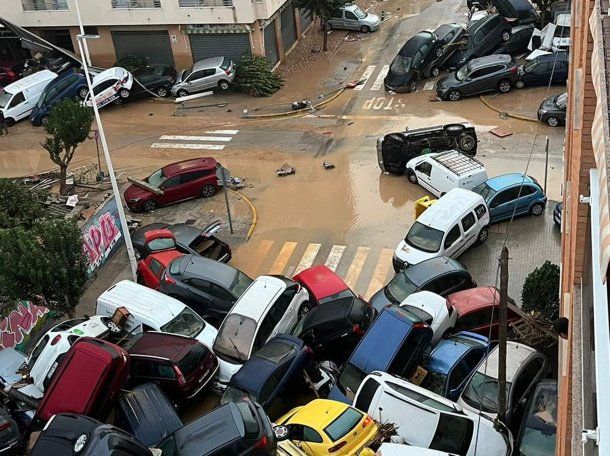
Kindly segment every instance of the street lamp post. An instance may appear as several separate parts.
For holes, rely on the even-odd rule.
[[[85,34],[82,20],[79,8],[79,4],[78,0],[74,0],[80,32],[77,38],[82,63],[86,79],[98,128],[98,132],[102,147],[113,191],[117,204],[118,213],[124,237],[133,279],[135,281],[137,277],[137,263],[125,215],[122,199],[119,190],[103,127],[98,107],[96,101],[96,97],[92,90],[92,84],[89,69],[91,62],[87,43],[87,39],[98,38],[100,36],[93,36]]]

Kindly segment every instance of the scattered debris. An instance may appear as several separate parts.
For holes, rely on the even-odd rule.
[[[397,93],[395,91],[391,91],[391,90],[387,92],[391,95],[395,95]]]
[[[308,100],[304,99],[302,100],[293,102],[291,106],[292,110],[299,110],[307,108],[308,106],[311,107],[311,102]]]
[[[67,198],[66,205],[67,206],[73,208],[76,206],[79,200],[79,199],[78,195],[71,195]]]
[[[348,122],[347,125],[348,126],[352,125],[354,122],[352,121],[350,122]]]
[[[154,113],[149,113],[148,116],[154,116]]]
[[[508,119],[509,115],[507,112],[500,112],[499,117],[500,115],[500,118],[504,120]]]
[[[335,165],[329,162],[323,161],[323,165],[324,169],[328,170],[329,169],[334,169],[335,167]]]
[[[296,169],[286,163],[276,170],[278,177],[281,177],[296,173]]]
[[[508,137],[509,136],[513,135],[513,132],[511,131],[506,130],[500,127],[497,127],[491,130],[490,129],[490,133],[500,138]]]

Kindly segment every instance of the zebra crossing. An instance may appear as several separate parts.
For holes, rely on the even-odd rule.
[[[384,65],[378,68],[378,65],[369,65],[364,70],[362,74],[355,80],[365,80],[362,84],[355,87],[354,90],[358,91],[362,91],[366,90],[371,91],[381,91],[383,88],[383,82],[389,71],[389,65]],[[435,85],[434,81],[428,81],[422,89],[428,91],[433,90]]]
[[[159,137],[159,142],[152,143],[150,147],[156,149],[188,149],[211,150],[219,151],[224,149],[227,144],[239,133],[239,130],[223,130],[205,130],[202,135],[163,135]]]

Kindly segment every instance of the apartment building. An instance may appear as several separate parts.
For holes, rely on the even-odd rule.
[[[243,53],[263,55],[274,65],[288,53],[311,24],[311,19],[294,8],[291,0],[80,0],[79,5],[86,34],[99,35],[99,39],[88,41],[93,64],[103,67],[111,66],[117,59],[126,54],[133,54],[146,57],[150,63],[161,63],[173,65],[178,69],[186,67],[201,59],[221,55],[238,60]],[[0,0],[0,17],[31,31],[52,43],[78,53],[76,36],[79,32],[74,0]],[[3,40],[0,29],[0,48],[11,45],[8,37]]]

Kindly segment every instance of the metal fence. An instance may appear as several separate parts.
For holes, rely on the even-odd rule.
[[[223,7],[221,6],[229,7],[233,6],[233,0],[179,0],[179,6],[182,7]]]
[[[161,0],[111,0],[112,8],[118,9],[119,8],[135,9],[140,8],[161,8]]]
[[[69,10],[67,0],[22,0],[23,11],[36,11]]]

